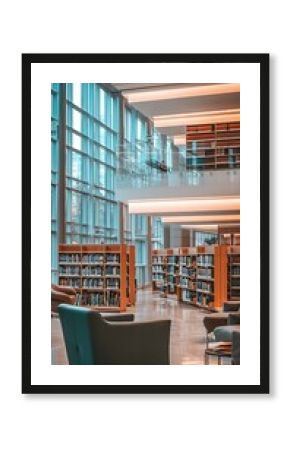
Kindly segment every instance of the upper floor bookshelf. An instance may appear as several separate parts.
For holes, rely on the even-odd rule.
[[[231,122],[227,123],[206,124],[196,125],[190,125],[186,127],[186,166],[188,170],[202,170],[231,169],[235,169],[240,167],[240,122]]]

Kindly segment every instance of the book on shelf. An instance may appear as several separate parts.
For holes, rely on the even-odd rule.
[[[110,253],[106,255],[106,261],[107,263],[111,262],[120,263],[120,256],[117,254],[110,254]]]

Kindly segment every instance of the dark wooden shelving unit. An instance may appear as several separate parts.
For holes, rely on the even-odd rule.
[[[207,170],[230,169],[236,169],[240,167],[240,122],[223,123],[198,125],[190,125],[186,127],[186,164],[187,170]]]

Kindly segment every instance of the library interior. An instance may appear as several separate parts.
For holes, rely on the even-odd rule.
[[[174,365],[240,365],[240,84],[220,83],[52,83],[51,88],[51,364]]]

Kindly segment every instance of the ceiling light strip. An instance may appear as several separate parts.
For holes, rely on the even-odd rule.
[[[196,97],[201,96],[220,95],[232,93],[240,93],[240,84],[236,83],[231,84],[216,84],[199,86],[181,87],[174,88],[170,89],[161,89],[149,90],[145,92],[136,91],[134,92],[122,92],[123,96],[127,99],[129,103],[136,103],[154,101],[166,100],[180,98]]]

